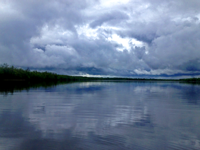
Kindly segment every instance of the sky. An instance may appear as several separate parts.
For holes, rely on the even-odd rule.
[[[33,70],[46,71],[51,71],[60,74],[92,76],[112,76],[135,77],[151,77],[155,78],[164,77],[176,78],[189,77],[195,77],[200,75],[200,0],[109,0],[13,0],[0,0],[0,64],[6,63],[18,67],[26,68],[28,67]]]

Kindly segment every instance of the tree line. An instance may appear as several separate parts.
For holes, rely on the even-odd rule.
[[[85,81],[104,80],[112,80],[116,81],[120,80],[125,81],[175,81],[193,83],[200,83],[200,78],[192,78],[175,80],[171,79],[154,79],[136,78],[115,78],[107,77],[109,78],[93,77],[84,77],[78,76],[60,75],[58,74],[45,71],[45,72],[34,71],[30,71],[30,70],[28,67],[27,69],[17,68],[13,66],[9,66],[8,64],[2,64],[4,65],[0,65],[0,81],[6,81],[6,80],[10,81],[14,80],[31,81],[38,81],[36,82],[46,81],[50,82],[51,81],[71,82],[78,81]]]
[[[33,81],[74,81],[89,80],[89,78],[85,77],[72,76],[64,75],[59,75],[55,73],[47,72],[30,71],[30,70],[28,67],[26,70],[21,68],[17,68],[13,66],[10,66],[6,64],[2,64],[4,65],[0,65],[0,80],[16,80]]]

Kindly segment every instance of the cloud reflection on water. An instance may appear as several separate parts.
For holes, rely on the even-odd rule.
[[[78,83],[62,85],[45,89],[31,90],[28,92],[17,92],[6,97],[0,96],[2,104],[0,107],[0,141],[6,138],[13,138],[13,142],[20,139],[22,140],[18,144],[21,150],[26,149],[29,147],[40,149],[38,145],[53,148],[61,148],[61,144],[66,149],[80,148],[85,149],[93,149],[98,146],[101,149],[111,148],[118,149],[158,149],[158,147],[164,149],[172,149],[176,146],[180,148],[199,148],[200,138],[197,133],[200,133],[199,127],[200,123],[199,115],[200,113],[198,100],[200,96],[197,92],[200,88],[199,86],[190,85],[175,83],[160,83],[125,82],[121,83],[105,82],[91,82],[87,83]],[[189,103],[194,99],[198,103]],[[65,143],[73,143],[68,145]]]

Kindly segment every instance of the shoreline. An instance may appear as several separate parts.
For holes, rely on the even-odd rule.
[[[30,71],[29,69],[24,70],[19,68],[15,68],[14,66],[9,66],[6,64],[2,65],[0,65],[0,82],[38,82],[36,83],[45,82],[75,82],[94,81],[149,81],[153,82],[164,81],[181,82],[195,84],[200,84],[200,78],[194,78],[176,79],[166,79],[146,78],[138,78],[118,77],[90,77],[78,76],[60,75],[55,73],[47,72]]]

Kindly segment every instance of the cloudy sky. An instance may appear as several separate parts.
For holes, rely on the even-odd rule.
[[[177,77],[200,75],[200,0],[110,0],[0,0],[0,64],[5,63],[19,67],[26,68],[28,67],[32,69],[52,71],[59,73],[74,75],[98,75],[117,76],[140,77]]]

